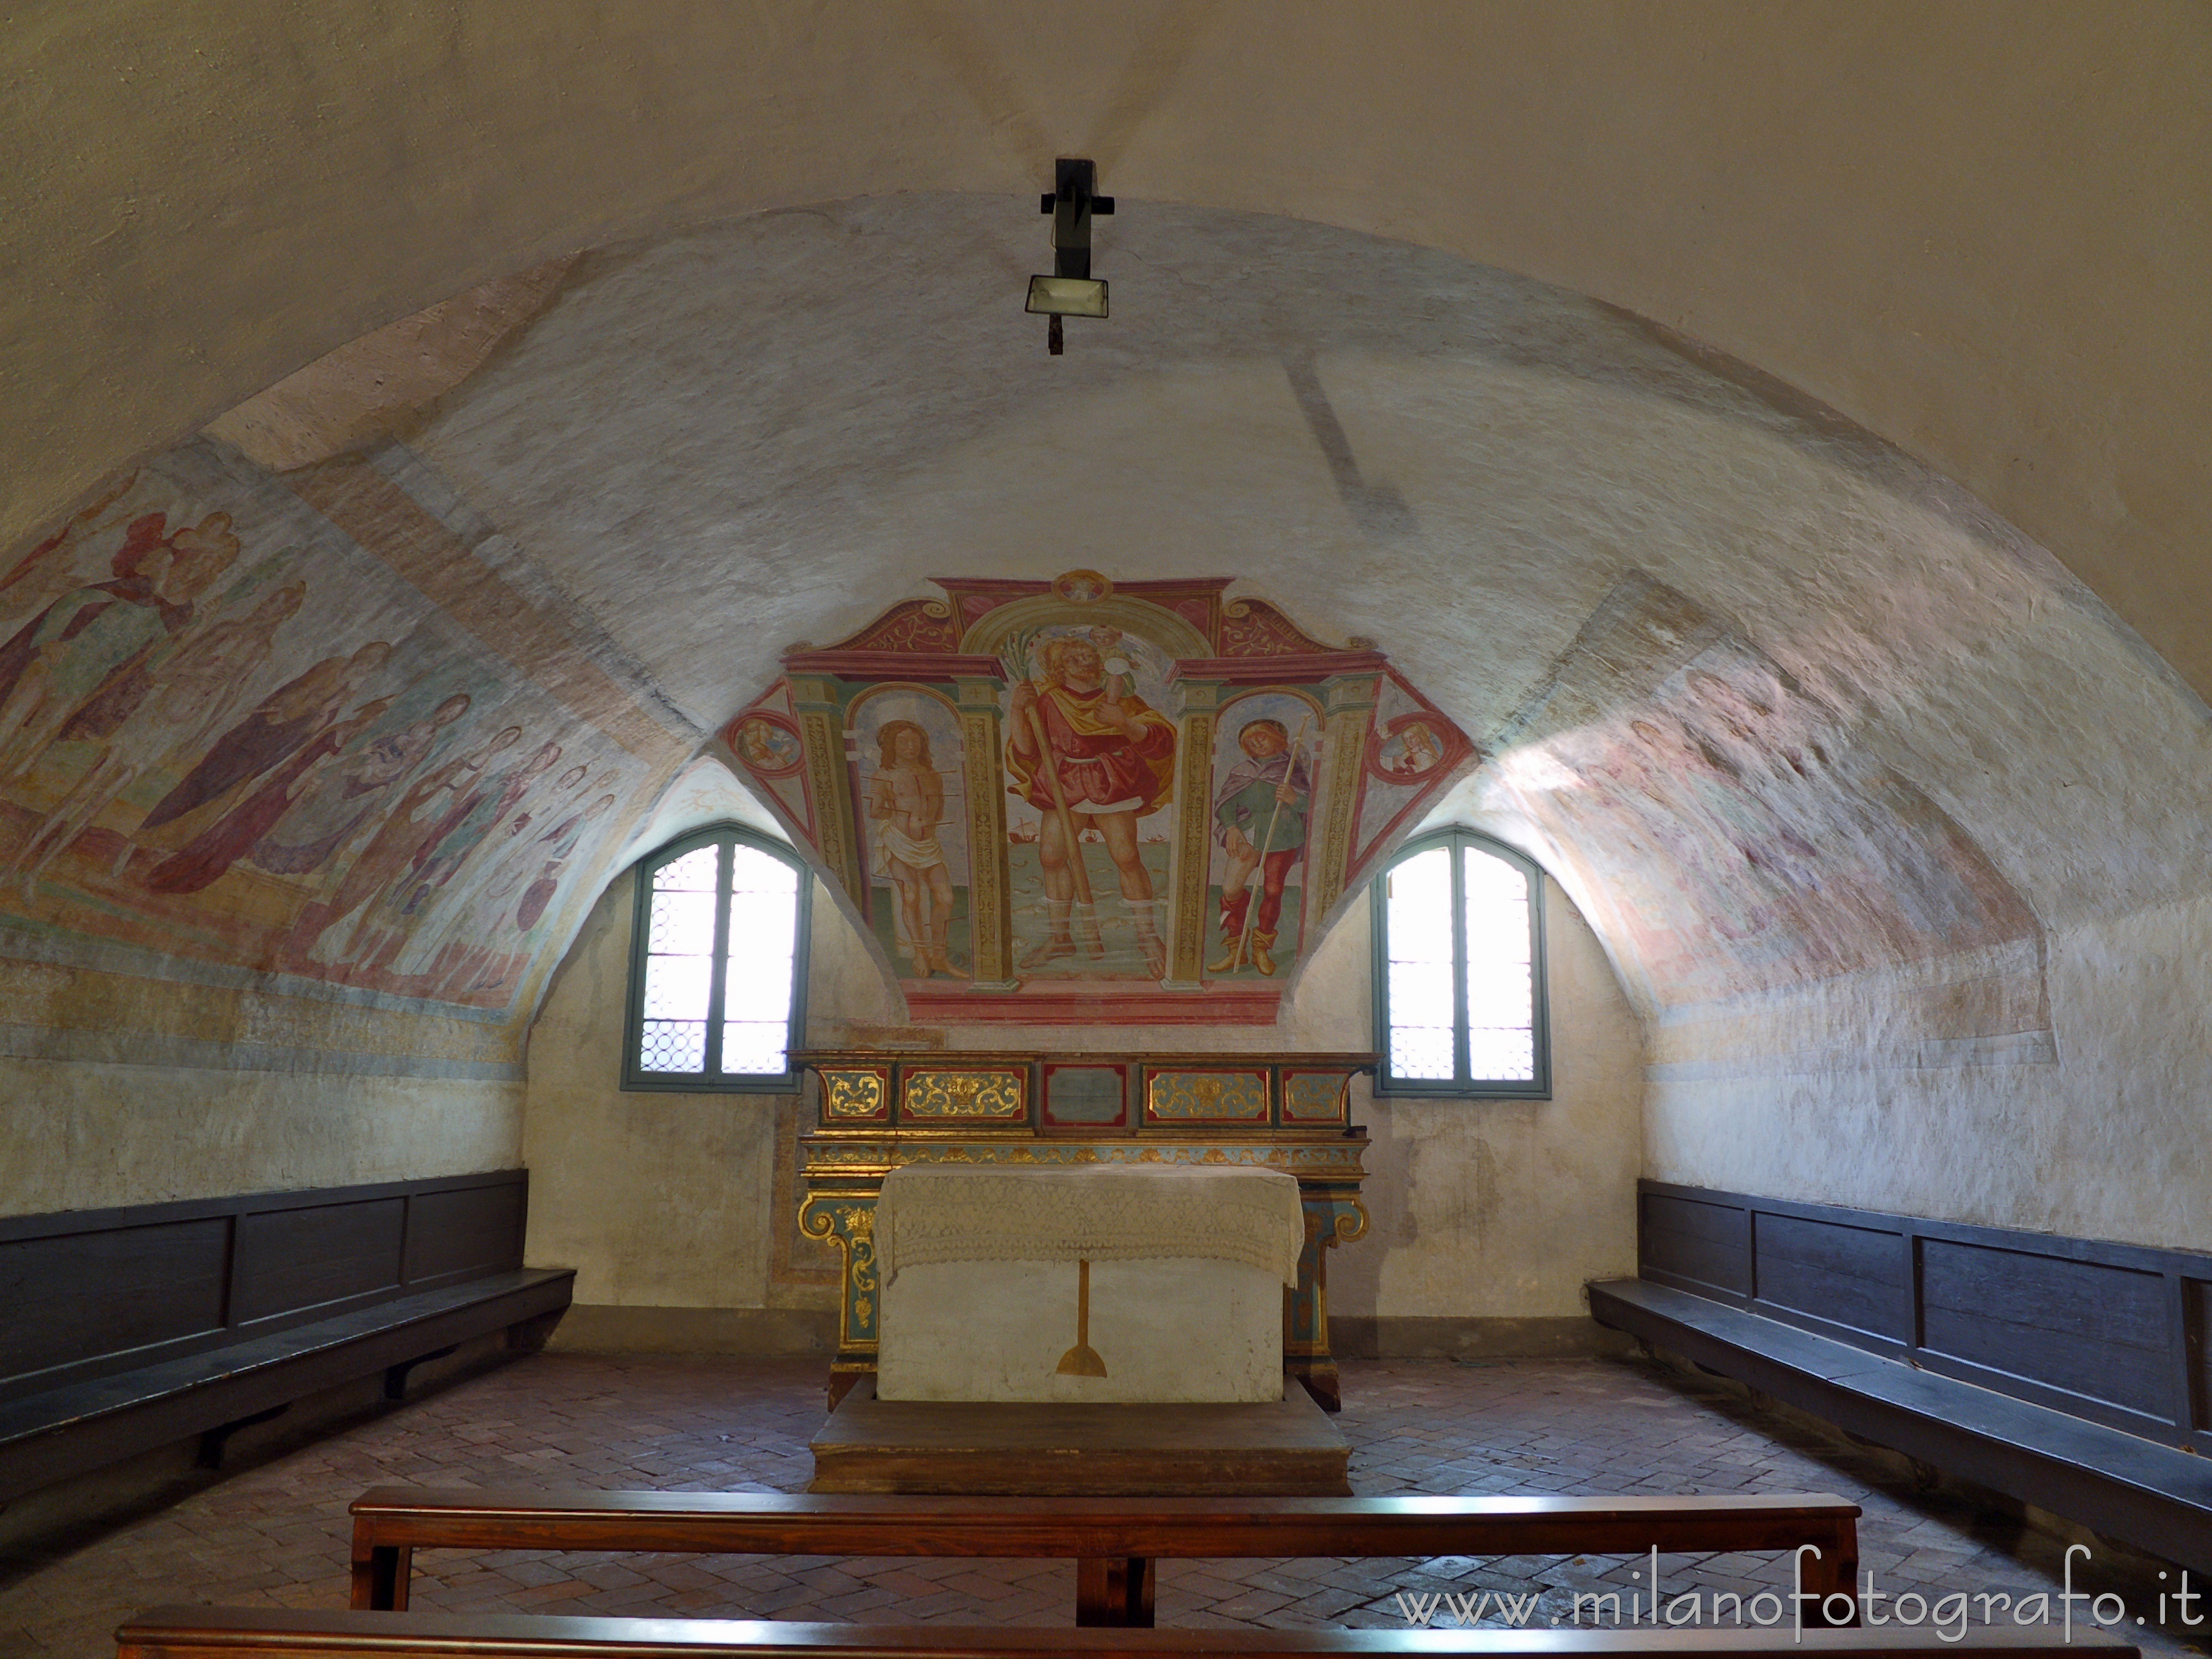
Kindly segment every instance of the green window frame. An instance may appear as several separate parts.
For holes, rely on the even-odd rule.
[[[1552,1097],[1542,870],[1510,847],[1470,830],[1454,827],[1419,837],[1397,853],[1371,884],[1375,1046],[1382,1052],[1374,1091],[1380,1097],[1540,1098]],[[1401,945],[1395,962],[1390,926],[1394,877],[1407,881]],[[1449,1076],[1443,1075],[1443,984],[1449,975]],[[1449,961],[1442,927],[1422,923],[1441,904],[1449,905]],[[1519,1021],[1518,978],[1525,971],[1525,1021]],[[1410,870],[1407,866],[1441,851],[1445,880],[1433,860]],[[1522,900],[1515,902],[1510,874],[1520,877]],[[1525,907],[1525,939],[1514,921]],[[1480,937],[1469,939],[1471,907]],[[1472,859],[1496,860],[1497,866],[1471,863]],[[1399,994],[1394,1024],[1393,984]],[[1476,902],[1468,903],[1471,876]]]
[[[675,839],[638,861],[622,1088],[636,1091],[792,1093],[800,1085],[789,1056],[803,1042],[812,875],[793,850],[734,823],[721,823]],[[781,1069],[744,1068],[745,1059],[781,1060]],[[723,1070],[726,1058],[739,1062],[738,1070]]]

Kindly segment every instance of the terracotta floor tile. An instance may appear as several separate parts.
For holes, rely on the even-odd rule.
[[[821,1421],[822,1373],[817,1364],[706,1358],[540,1355],[444,1390],[101,1534],[66,1555],[0,1559],[0,1651],[29,1659],[110,1659],[113,1625],[141,1607],[168,1600],[343,1607],[348,1596],[346,1503],[378,1484],[799,1491],[811,1472],[805,1442]],[[1725,1391],[1632,1362],[1345,1362],[1343,1415],[1357,1491],[1504,1493],[1829,1491],[1863,1504],[1862,1557],[1884,1593],[2033,1595],[2056,1587],[2062,1545],[1952,1497],[1920,1495],[1869,1457],[1753,1410]],[[1061,1626],[1072,1622],[1074,1572],[1069,1563],[440,1551],[417,1558],[416,1605],[468,1609]],[[1431,1622],[1449,1629],[1455,1607],[1480,1607],[1480,1623],[1504,1625],[1498,1595],[1513,1596],[1534,1623],[1571,1617],[1576,1592],[1642,1594],[1644,1562],[1602,1557],[1429,1560],[1231,1560],[1162,1563],[1158,1597],[1163,1621],[1188,1625],[1402,1626],[1399,1596],[1432,1597]],[[1740,1553],[1662,1559],[1662,1589],[1707,1597],[1787,1588],[1786,1561]],[[2148,1651],[2187,1651],[2167,1632],[2130,1627]],[[2130,1583],[2130,1610],[2154,1610]]]

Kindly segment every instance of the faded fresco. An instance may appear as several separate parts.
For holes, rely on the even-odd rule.
[[[124,479],[0,574],[0,916],[19,927],[145,946],[173,957],[268,970],[424,1001],[506,1011],[578,867],[590,867],[647,769],[514,676],[409,584],[287,488],[216,447],[201,442],[172,452]]]
[[[1215,920],[1206,970],[1212,975],[1269,976],[1303,952],[1310,861],[1321,772],[1322,714],[1313,699],[1296,693],[1267,691],[1237,698],[1224,708],[1213,749],[1209,826],[1213,848],[1208,897]]]
[[[1170,704],[1171,662],[1163,649],[1116,627],[1098,625],[1027,629],[1005,653],[1010,686],[1005,718],[1011,911],[1017,966],[1033,975],[1164,980],[1168,960],[1162,897],[1168,884],[1178,730],[1160,708]]]
[[[1224,580],[1116,584],[1101,573],[1077,570],[1050,583],[945,580],[947,599],[907,602],[838,646],[788,653],[785,676],[738,715],[724,733],[728,752],[855,905],[917,1016],[953,1020],[1265,1021],[1347,891],[1473,757],[1473,744],[1373,652],[1322,645],[1260,599],[1227,599]]]
[[[1577,638],[1502,749],[1488,802],[1535,825],[1626,941],[1647,980],[1674,1002],[1709,1001],[1870,969],[1894,969],[2040,943],[2040,927],[2027,904],[1981,848],[1917,785],[1865,750],[1842,717],[1727,623],[1674,591],[1635,574],[1618,586]]]
[[[855,757],[861,777],[861,834],[878,944],[915,979],[968,979],[972,956],[968,928],[969,856],[960,805],[964,794],[964,747],[954,710],[940,697],[925,690],[893,685],[860,699],[854,709]]]

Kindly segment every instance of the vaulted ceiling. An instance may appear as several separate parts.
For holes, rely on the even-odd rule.
[[[234,8],[72,9],[33,24],[9,292],[9,565],[90,510],[3,604],[9,636],[110,573],[134,523],[161,511],[165,535],[221,512],[240,542],[170,635],[262,615],[246,673],[191,734],[0,705],[33,764],[9,786],[13,927],[58,961],[106,949],[511,1023],[664,794],[797,642],[834,641],[937,576],[1225,575],[1329,643],[1372,640],[1486,750],[1449,806],[1542,854],[1582,902],[1648,1012],[1881,972],[1923,987],[1921,1041],[2049,1046],[2045,933],[2201,894],[2212,884],[2206,417],[2207,118],[2187,92],[2212,64],[2201,14],[2142,7],[2108,21],[2036,12],[2034,30],[1925,9],[1291,9],[1164,5],[1073,42],[1075,16],[1030,7],[629,9],[473,9],[455,21],[348,15],[318,33]],[[1096,154],[1121,210],[1099,233],[1115,311],[1050,359],[1019,295],[1043,255],[1036,185],[1054,152]],[[190,764],[289,696],[324,725],[257,773]],[[141,771],[70,808],[82,780],[136,741]],[[452,885],[471,825],[509,836]],[[454,951],[500,908],[505,953]],[[413,839],[375,839],[415,793]]]

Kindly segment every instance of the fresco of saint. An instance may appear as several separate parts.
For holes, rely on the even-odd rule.
[[[1171,722],[1146,704],[1121,675],[1109,681],[1103,654],[1096,641],[1082,635],[1050,639],[1037,648],[1038,674],[1012,687],[1006,760],[1012,788],[1041,814],[1038,850],[1047,900],[1048,936],[1022,965],[1031,966],[1076,954],[1079,903],[1083,951],[1094,957],[1103,954],[1087,870],[1082,860],[1081,836],[1094,829],[1104,842],[1150,975],[1159,979],[1167,971],[1159,903],[1139,848],[1137,821],[1161,809],[1170,799],[1176,732]]]
[[[944,784],[933,762],[928,732],[915,721],[893,719],[878,728],[879,763],[871,784],[867,811],[872,822],[873,872],[890,880],[895,896],[895,937],[900,951],[914,965],[918,977],[927,979],[939,972],[954,978],[968,977],[948,957],[949,933],[954,899],[952,882],[937,827],[945,820]]]
[[[1233,767],[1215,795],[1213,830],[1229,860],[1222,887],[1220,925],[1224,950],[1206,970],[1221,975],[1249,963],[1267,976],[1277,971],[1273,952],[1288,877],[1304,850],[1313,789],[1312,775],[1303,753],[1292,753],[1291,735],[1281,720],[1261,717],[1243,724],[1237,741],[1245,758]],[[1252,914],[1249,880],[1257,868],[1262,889],[1256,915]]]

